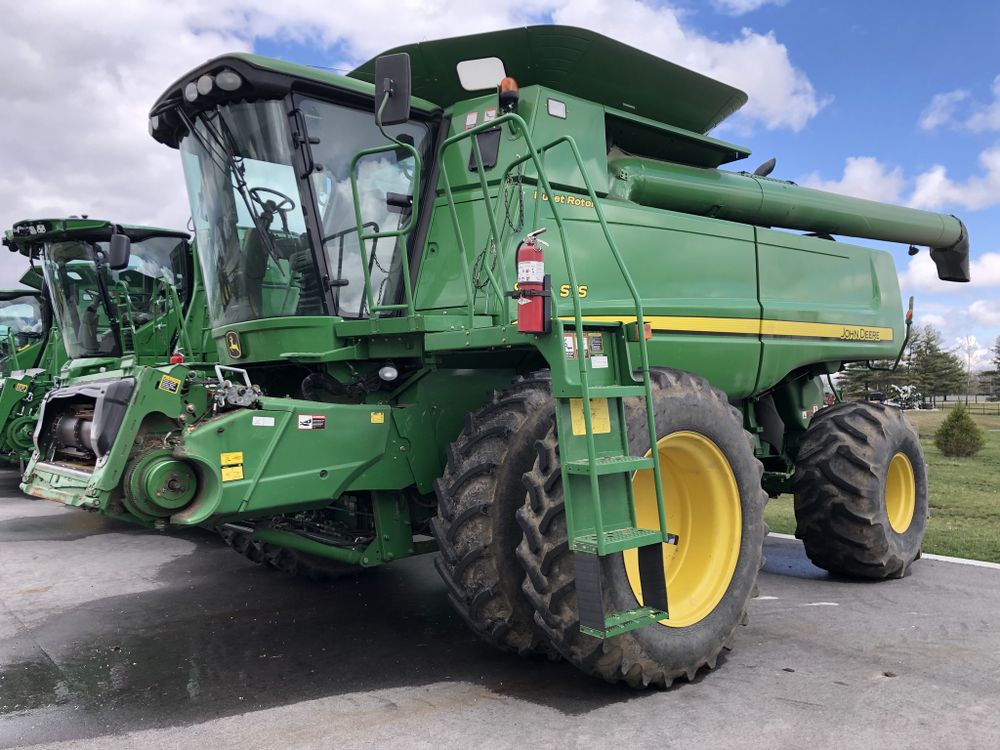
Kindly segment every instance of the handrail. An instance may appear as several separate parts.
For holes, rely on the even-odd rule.
[[[364,227],[371,222],[363,222],[361,211],[356,171],[358,162],[362,159],[375,154],[390,151],[394,152],[401,148],[408,151],[415,161],[414,174],[420,176],[422,169],[421,156],[414,146],[401,141],[394,141],[393,143],[365,149],[356,153],[350,164],[350,175],[355,214],[365,285],[365,293],[370,314],[393,310],[405,310],[408,317],[415,313],[409,271],[409,253],[405,242],[400,242],[400,251],[402,255],[402,271],[405,304],[375,305],[368,255],[365,245],[366,240],[377,240],[382,237],[401,237],[411,232],[419,215],[420,189],[414,189],[410,216],[405,225],[395,230],[377,231],[373,233],[364,233]],[[379,110],[379,118],[383,106]]]
[[[533,163],[541,190],[536,192],[535,219],[539,220],[543,195],[547,197],[560,238],[560,245],[571,287],[577,350],[582,354],[578,358],[588,461],[593,469],[597,459],[589,392],[589,379],[586,364],[582,308],[579,296],[575,292],[579,287],[562,220],[557,209],[551,187],[544,170],[543,155],[557,146],[565,143],[571,150],[606,240],[632,298],[636,312],[641,369],[645,391],[646,410],[661,538],[666,544],[669,540],[666,524],[650,377],[649,359],[645,336],[645,325],[641,299],[612,235],[575,141],[570,135],[562,136],[539,149],[534,146],[526,122],[516,113],[508,113],[452,136],[443,142],[439,154],[441,159],[447,148],[466,138],[472,138],[472,151],[476,161],[489,219],[491,237],[500,253],[500,238],[489,197],[477,136],[481,132],[510,123],[513,133],[520,131],[527,153],[509,164],[499,182],[502,186],[512,170],[529,160]],[[442,170],[445,190],[462,260],[469,307],[469,329],[474,326],[474,301],[467,255],[458,220],[453,194],[446,170]],[[598,555],[604,555],[606,547],[602,532],[603,526],[597,473],[591,469],[589,473],[594,507]],[[487,267],[491,282],[495,284],[495,280]],[[502,198],[502,188],[498,198],[498,206]]]

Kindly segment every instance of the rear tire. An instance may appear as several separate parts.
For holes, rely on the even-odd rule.
[[[701,667],[714,668],[721,650],[728,648],[737,626],[745,621],[747,605],[755,593],[765,533],[762,510],[767,497],[761,488],[762,465],[755,457],[739,412],[730,406],[724,394],[699,377],[679,371],[660,369],[651,372],[656,423],[669,530],[682,534],[678,546],[664,545],[671,615],[675,618],[602,640],[581,633],[576,602],[574,556],[569,550],[557,437],[554,427],[538,444],[537,463],[525,477],[529,499],[517,515],[524,535],[517,554],[527,574],[523,590],[535,608],[535,618],[558,651],[581,670],[611,682],[623,681],[633,687],[668,686],[678,677],[692,679]],[[601,558],[605,612],[624,611],[641,605],[635,575],[624,553]],[[630,398],[625,402],[631,455],[646,455],[650,448],[644,401]],[[633,477],[639,524],[648,528],[656,510],[650,470]]]
[[[919,557],[928,513],[926,470],[918,435],[898,409],[869,402],[843,402],[817,412],[800,447],[794,481],[796,536],[802,540],[808,557],[815,565],[837,574],[878,580],[903,577],[910,564]]]
[[[441,550],[434,564],[448,588],[449,600],[475,634],[498,649],[524,654],[536,651],[554,654],[534,622],[533,609],[521,591],[524,573],[514,554],[522,536],[515,515],[523,504],[526,492],[521,478],[535,460],[534,443],[547,432],[555,419],[549,377],[539,374],[527,378],[519,377],[509,389],[493,396],[488,404],[467,416],[464,429],[447,450],[448,460],[444,475],[435,482],[439,513],[430,523]]]

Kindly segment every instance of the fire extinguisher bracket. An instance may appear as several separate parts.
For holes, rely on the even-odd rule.
[[[542,320],[543,328],[536,333],[543,334],[549,334],[551,331],[551,302],[552,298],[551,285],[551,274],[545,274],[543,278],[542,289],[517,289],[505,292],[504,296],[516,299],[526,299],[536,297],[542,298],[543,311],[542,312]]]

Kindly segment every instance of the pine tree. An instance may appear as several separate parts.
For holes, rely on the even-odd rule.
[[[935,444],[942,454],[949,457],[966,457],[975,455],[983,447],[984,439],[982,432],[969,415],[964,405],[958,404],[951,409],[947,417],[935,433],[934,438]]]
[[[941,334],[931,326],[925,326],[920,330],[912,349],[908,364],[909,383],[917,387],[918,391],[933,402],[940,396],[944,397],[963,392],[966,381],[965,370],[958,356],[943,349]]]
[[[981,374],[981,381],[984,392],[988,394],[989,400],[996,401],[1000,401],[1000,336],[998,336],[992,350],[992,369],[986,371]]]

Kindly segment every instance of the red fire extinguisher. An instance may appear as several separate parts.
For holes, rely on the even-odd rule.
[[[517,323],[518,331],[526,333],[547,334],[551,328],[551,278],[544,270],[544,242],[538,239],[538,235],[544,232],[544,227],[528,234],[519,246],[516,253],[517,284],[516,291],[511,295],[517,300],[518,310]]]

